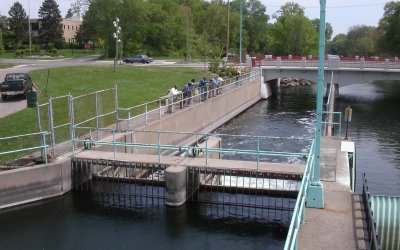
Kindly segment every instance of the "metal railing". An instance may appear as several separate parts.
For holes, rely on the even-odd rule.
[[[20,147],[22,148],[17,149],[4,151],[0,151],[0,156],[10,154],[22,152],[34,150],[38,150],[38,149],[42,151],[42,155],[43,159],[42,159],[46,164],[47,162],[47,148],[50,146],[46,144],[46,136],[50,134],[46,131],[42,131],[42,132],[18,135],[0,138],[0,142],[3,143],[7,140],[12,140],[30,137],[34,136],[34,137],[38,136],[40,144],[36,146]]]
[[[333,131],[332,135],[335,136],[341,136],[342,130],[341,124],[342,118],[342,114],[341,112],[337,112],[323,111],[323,115],[324,114],[328,116],[332,115],[331,119],[325,119],[325,121],[322,121],[322,124],[327,125],[332,125],[333,127]],[[324,129],[324,132],[326,132],[326,129]]]
[[[396,58],[384,59],[386,58],[343,58],[338,57],[338,58],[325,58],[325,64],[328,69],[351,68],[363,69],[368,68],[374,68],[387,70],[392,69],[400,69],[400,61]],[[264,66],[289,67],[300,67],[304,68],[311,67],[318,67],[318,57],[287,57],[281,56],[283,57],[274,57],[267,59],[262,59],[256,62],[256,65],[260,67]]]
[[[365,173],[363,173],[363,189],[362,194],[364,207],[366,215],[367,228],[368,232],[368,243],[371,250],[379,250],[382,248],[381,247],[378,240],[378,236],[376,228],[376,224],[374,220],[373,213],[373,212],[371,208],[370,194],[368,190],[367,181],[365,177]]]
[[[314,154],[315,146],[313,141],[311,148],[309,152],[305,170],[303,176],[300,188],[298,194],[294,210],[289,228],[284,248],[285,250],[292,249],[297,249],[298,235],[300,228],[301,223],[304,223],[305,210],[305,206],[308,186],[310,185],[314,166]]]
[[[264,156],[265,157],[303,158],[310,154],[306,152],[290,152],[267,150],[262,150],[262,146],[265,145],[264,141],[273,140],[304,141],[311,143],[313,139],[293,137],[251,136],[253,135],[226,135],[228,134],[181,132],[171,131],[119,130],[108,128],[82,127],[74,126],[72,136],[76,134],[75,130],[83,130],[90,135],[97,130],[103,133],[108,134],[108,138],[101,140],[94,140],[90,137],[86,138],[76,138],[72,137],[72,144],[77,145],[88,143],[92,143],[99,146],[108,146],[112,147],[113,155],[115,160],[118,148],[127,148],[152,150],[153,153],[158,155],[158,161],[160,162],[163,155],[163,151],[174,152],[189,155],[204,153],[205,166],[208,166],[209,154],[214,153],[221,153],[233,155],[244,155],[251,156],[256,163],[257,171]],[[215,148],[209,147],[209,138],[221,137],[244,138],[248,140],[253,140],[252,145],[257,149],[229,148]],[[128,134],[140,134],[144,134],[151,138],[152,142],[145,141],[139,142],[122,142],[117,139]],[[190,141],[188,144],[168,143],[162,142],[165,140],[171,140],[171,137],[175,142]],[[73,155],[75,155],[75,146],[73,148]]]
[[[126,108],[117,108],[117,116],[118,124],[126,123],[125,124],[124,128],[130,130],[133,126],[142,125],[146,125],[151,121],[159,119],[166,113],[174,113],[176,109],[182,109],[186,106],[192,106],[197,103],[211,99],[221,94],[228,92],[253,80],[256,80],[260,78],[262,73],[260,70],[256,70],[237,78],[230,78],[220,82],[218,86],[207,86],[203,88],[195,85],[187,97],[182,93],[176,96],[164,96],[152,101]],[[137,123],[132,123],[133,119]]]

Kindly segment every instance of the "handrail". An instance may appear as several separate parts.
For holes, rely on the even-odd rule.
[[[376,231],[376,225],[374,221],[373,214],[373,212],[370,205],[370,201],[369,198],[370,194],[368,190],[367,181],[365,175],[365,173],[363,173],[363,190],[362,194],[364,207],[366,215],[367,228],[368,232],[369,241],[368,242],[371,250],[379,250],[382,248],[381,247],[378,240],[378,235]]]
[[[38,149],[42,149],[45,163],[47,163],[47,148],[50,146],[46,144],[46,142],[45,137],[50,134],[46,131],[43,131],[39,132],[27,134],[24,134],[12,136],[4,137],[0,138],[0,142],[2,140],[7,140],[20,138],[32,136],[40,136],[40,140],[41,144],[40,146],[36,146],[23,148],[13,150],[5,151],[0,152],[0,156],[3,155],[15,153],[28,151]]]
[[[307,191],[311,178],[311,173],[313,172],[314,156],[315,141],[313,141],[309,153],[300,188],[298,194],[290,225],[284,248],[285,250],[292,249],[297,249],[297,245],[298,233],[301,223],[304,222],[304,216]]]
[[[192,96],[184,99],[181,92],[179,95],[181,100],[171,102],[169,105],[174,105],[183,101],[187,101],[191,98],[194,99],[195,97],[199,97],[202,95],[209,95],[209,93],[214,91],[218,89],[222,89],[223,87],[234,86],[234,84],[241,83],[244,81],[254,78],[258,78],[262,75],[260,71],[254,71],[243,75],[241,79],[229,78],[223,81],[224,85],[218,87],[214,89],[208,90],[208,88],[206,92],[200,92],[196,95],[192,95]],[[134,118],[139,116],[149,114],[147,113],[153,112],[163,107],[159,106],[147,111],[149,105],[156,103],[158,103],[162,100],[168,99],[168,96],[162,96],[155,100],[151,101],[141,104],[126,108],[122,107],[118,107],[118,111],[122,111],[129,112],[129,118],[125,119],[121,118],[119,118],[119,120],[124,121],[129,121]],[[143,113],[141,113],[136,115],[132,117],[130,117],[130,112],[132,109],[136,109],[137,108],[144,108],[147,110]],[[225,84],[228,83],[229,81],[229,84]]]

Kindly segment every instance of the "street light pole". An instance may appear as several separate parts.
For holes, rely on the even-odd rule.
[[[113,20],[113,24],[116,30],[114,34],[113,35],[115,39],[116,43],[116,52],[114,62],[113,72],[116,72],[116,66],[118,58],[118,44],[120,41],[119,36],[121,32],[121,27],[119,27],[119,21],[120,21],[118,17],[117,16],[114,22]]]
[[[30,55],[32,52],[32,40],[31,29],[31,25],[30,16],[31,18],[30,11],[30,1],[28,0],[28,9],[29,13],[28,22],[29,28],[28,26],[29,38],[29,45]]]

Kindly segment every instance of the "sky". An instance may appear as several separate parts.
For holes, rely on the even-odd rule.
[[[380,18],[383,16],[383,10],[385,3],[389,2],[389,0],[327,0],[326,21],[332,24],[334,33],[333,36],[342,33],[346,34],[351,26],[364,24],[371,26],[377,26]],[[305,8],[305,14],[309,19],[319,18],[319,0],[291,0],[294,2],[298,3]],[[28,14],[30,8],[32,18],[38,18],[38,11],[43,1],[44,0],[19,0]],[[267,7],[267,14],[271,16],[284,4],[290,1],[274,0],[259,0]],[[8,16],[8,11],[15,1],[16,0],[0,0],[0,14]],[[73,0],[56,0],[59,6],[62,15],[64,17]]]

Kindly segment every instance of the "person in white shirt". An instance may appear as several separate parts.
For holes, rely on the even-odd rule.
[[[177,87],[175,84],[169,91],[167,95],[168,99],[168,108],[167,112],[172,113],[172,107],[174,100],[175,96],[179,94],[180,93],[177,89]]]

